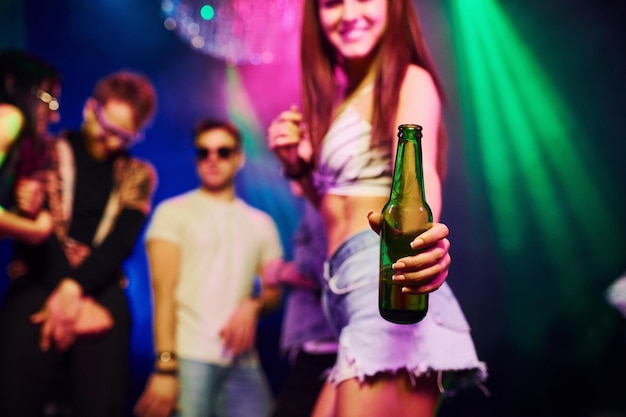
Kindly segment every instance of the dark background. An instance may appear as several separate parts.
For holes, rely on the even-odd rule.
[[[604,291],[626,268],[624,194],[626,190],[624,117],[626,60],[624,50],[626,5],[623,1],[551,0],[415,0],[448,94],[445,116],[449,132],[448,176],[445,184],[443,221],[450,226],[453,262],[449,280],[472,326],[478,354],[488,364],[490,376],[486,384],[489,396],[474,387],[444,401],[441,416],[626,416],[626,320],[605,301]],[[197,186],[189,131],[195,120],[204,116],[231,118],[243,129],[248,160],[237,182],[241,197],[272,215],[279,227],[288,257],[290,238],[299,218],[299,203],[294,201],[274,159],[265,146],[264,133],[272,117],[299,99],[295,37],[282,39],[285,51],[279,63],[261,66],[228,67],[222,61],[193,50],[182,38],[164,28],[159,2],[152,0],[1,0],[0,5],[0,48],[21,47],[46,58],[62,72],[61,121],[53,130],[79,126],[82,107],[98,77],[122,68],[139,71],[152,78],[159,96],[159,111],[144,140],[132,152],[154,163],[160,178],[154,203]],[[472,46],[461,34],[454,10],[458,1],[473,5],[470,13],[478,15],[486,3],[496,3],[569,115],[566,140],[583,164],[572,167],[543,166],[561,180],[557,194],[543,200],[523,199],[521,186],[541,187],[527,166],[513,167],[513,178],[503,190],[518,197],[513,205],[506,193],[494,192],[494,167],[482,150],[514,142],[510,137],[484,137],[479,123],[481,112],[468,97],[491,93],[471,81],[465,59]],[[151,296],[142,241],[126,265],[134,322],[133,345],[133,397],[139,394],[152,363]],[[277,353],[281,311],[261,321],[259,341],[263,362],[274,389],[280,388],[287,364]],[[557,153],[557,162],[568,164],[553,138],[536,133],[542,117],[523,127],[529,143],[540,143]],[[510,86],[523,85],[538,72],[521,72]],[[11,251],[8,241],[0,246],[3,273]],[[554,228],[535,221],[537,215],[554,220]],[[575,215],[579,205],[602,208]],[[595,193],[586,193],[583,183],[591,183]],[[0,295],[8,285],[3,275]],[[528,100],[529,108],[543,99]],[[503,62],[516,63],[502,54]],[[517,240],[512,244],[514,230],[518,230]],[[562,256],[549,255],[559,249]]]

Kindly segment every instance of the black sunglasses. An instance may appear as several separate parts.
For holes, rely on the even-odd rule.
[[[239,150],[236,148],[228,147],[220,147],[216,149],[212,149],[201,147],[196,147],[196,157],[199,161],[207,159],[211,154],[215,152],[218,158],[224,160],[228,159]]]

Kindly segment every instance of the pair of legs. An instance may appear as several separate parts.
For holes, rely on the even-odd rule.
[[[124,290],[116,284],[112,285],[96,297],[97,301],[110,310],[114,319],[115,326],[103,336],[76,341],[67,352],[59,352],[54,347],[43,353],[39,347],[40,326],[30,323],[30,315],[39,310],[48,296],[48,292],[27,277],[22,277],[13,283],[6,296],[0,312],[0,357],[4,358],[0,375],[0,416],[40,417],[45,402],[55,395],[55,391],[66,392],[73,417],[121,417],[127,415],[128,359],[130,328],[130,314]]]
[[[431,376],[411,379],[405,371],[393,374],[383,373],[368,378],[362,383],[355,378],[344,381],[335,387],[332,383],[326,382],[321,392],[311,417],[357,417],[361,416],[376,417],[430,417],[435,416],[441,400],[441,396],[435,377]]]
[[[239,360],[228,366],[222,366],[181,358],[179,364],[180,395],[179,400],[179,417],[268,417],[271,407],[271,396],[268,384],[256,359],[252,360]]]

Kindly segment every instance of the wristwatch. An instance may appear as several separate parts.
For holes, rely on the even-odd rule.
[[[164,363],[168,363],[177,358],[176,353],[167,351],[157,352],[157,360],[160,362]]]

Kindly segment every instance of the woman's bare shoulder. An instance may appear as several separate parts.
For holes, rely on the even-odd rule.
[[[436,92],[437,89],[432,75],[424,68],[414,64],[411,64],[407,69],[402,86],[402,90],[414,91],[415,89],[424,91],[427,90],[430,92]]]
[[[441,100],[436,85],[433,78],[430,73],[423,68],[416,65],[409,65],[403,81],[400,94],[400,99],[398,107],[397,124],[403,123],[407,120],[417,119],[424,120],[424,124],[430,122],[434,123],[438,122]]]

